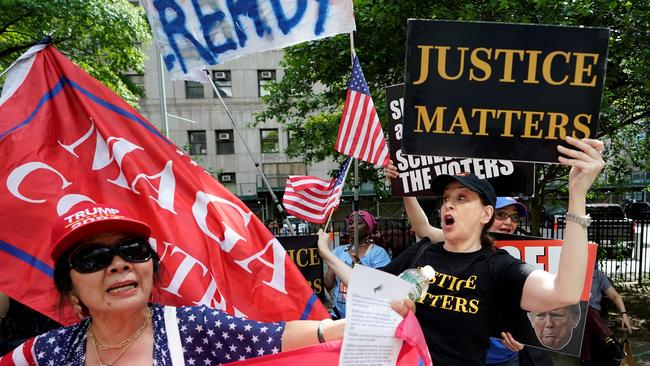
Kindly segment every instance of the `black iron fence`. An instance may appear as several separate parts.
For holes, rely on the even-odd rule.
[[[650,217],[633,219],[607,216],[600,214],[591,214],[592,223],[588,230],[588,237],[590,241],[598,244],[597,260],[601,268],[613,280],[617,282],[636,282],[640,284],[650,282]],[[560,239],[564,238],[565,225],[564,216],[558,216],[551,222],[541,224],[540,233],[542,237]],[[520,224],[521,232],[527,234],[531,231],[529,222],[524,221]]]

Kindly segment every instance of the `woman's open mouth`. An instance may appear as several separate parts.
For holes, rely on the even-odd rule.
[[[113,285],[108,288],[106,292],[110,293],[111,294],[118,294],[137,288],[138,284],[134,281],[129,281],[127,282],[121,282]]]
[[[443,228],[445,228],[453,225],[455,221],[452,215],[448,214],[443,217]]]

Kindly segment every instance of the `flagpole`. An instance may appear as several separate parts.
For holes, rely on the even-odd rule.
[[[358,212],[359,208],[359,196],[358,192],[359,188],[358,181],[358,160],[354,157],[354,169],[353,192],[353,201],[354,223],[354,234],[353,249],[353,253],[358,256],[359,250],[359,226],[358,222],[359,216]],[[354,46],[354,39],[353,32],[350,32],[350,38],[351,60],[352,67],[354,68],[354,59],[355,55]]]
[[[159,51],[158,47],[155,47],[156,53],[158,73],[159,88],[160,108],[162,128],[164,131],[164,135],[169,139],[169,131],[167,111],[166,98],[166,94],[164,82],[164,71],[162,65],[162,56]]]
[[[8,69],[6,69],[0,73],[0,79],[3,76],[13,68],[16,64],[15,62],[11,64],[6,68]]]
[[[260,165],[254,157],[247,145],[238,127],[237,126],[231,113],[212,78],[208,76],[208,78],[213,89],[221,103],[236,133],[239,137],[248,154],[253,161],[255,166],[258,170],[267,189],[271,196],[272,200],[284,221],[287,225],[291,235],[296,235],[291,222],[288,219],[288,218],[284,208],[273,191],[271,186],[261,168]],[[209,70],[204,69],[205,73]]]
[[[342,193],[349,171],[349,165],[351,164],[346,161],[350,159],[349,157],[343,164],[345,165],[347,162],[347,166],[345,169],[345,174],[342,181],[341,185],[341,189],[339,197],[339,201],[342,197]],[[327,227],[330,223],[333,216],[333,214],[336,209],[332,209],[325,224],[323,228],[325,232],[326,230],[327,232]],[[332,232],[333,230],[333,225],[332,227]],[[343,167],[342,165],[341,170]],[[339,203],[340,205],[340,200]]]
[[[47,34],[39,41],[28,47],[28,51],[33,47],[42,44],[51,44],[52,42],[52,35],[56,32],[54,31],[50,32],[52,33]],[[0,73],[0,78],[1,78],[22,60],[22,58],[25,54],[24,53],[20,56],[13,62],[4,70]]]
[[[325,224],[324,227],[323,226],[325,232],[327,232],[327,228],[329,225],[333,216],[333,214],[335,210],[332,210],[329,215],[328,219]]]

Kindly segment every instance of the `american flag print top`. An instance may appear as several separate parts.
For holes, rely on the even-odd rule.
[[[151,306],[154,338],[153,366],[167,365],[172,366],[201,366],[218,365],[280,352],[282,335],[285,327],[285,322],[265,323],[232,316],[222,311],[203,306],[185,307],[173,307],[155,304]],[[85,362],[87,334],[91,321],[87,319],[79,324],[53,330],[31,339],[0,359],[0,365],[83,366]]]

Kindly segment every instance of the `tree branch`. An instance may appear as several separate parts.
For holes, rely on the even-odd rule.
[[[597,135],[599,137],[605,136],[610,134],[616,132],[616,130],[622,127],[632,124],[641,119],[648,118],[650,117],[650,110],[644,110],[640,114],[634,115],[625,120],[619,124],[614,125],[616,126],[611,126],[604,130],[599,131]]]
[[[31,13],[27,12],[26,13],[18,15],[15,19],[11,20],[0,27],[0,34],[4,33],[9,27],[18,22],[24,18],[29,16],[30,14]]]
[[[0,58],[2,58],[11,54],[15,52],[20,51],[24,49],[27,49],[32,46],[36,44],[38,41],[34,42],[34,41],[31,42],[13,46],[3,50],[0,50]]]

